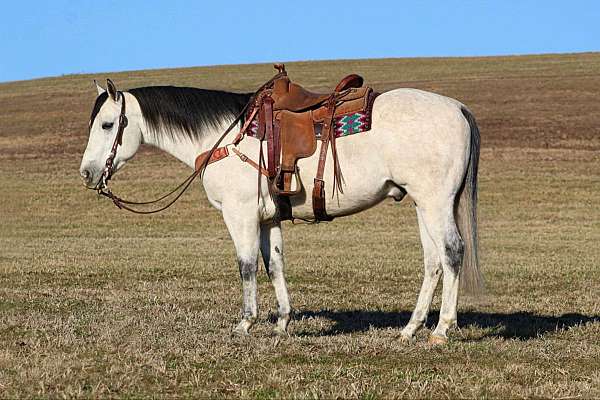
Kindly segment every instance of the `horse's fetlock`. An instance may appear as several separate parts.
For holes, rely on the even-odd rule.
[[[278,313],[278,320],[281,321],[287,321],[289,322],[291,318],[291,314],[290,311],[285,311],[279,310]]]
[[[439,323],[445,325],[443,326],[450,327],[457,326],[457,319],[455,318],[447,319],[449,318],[440,318]]]

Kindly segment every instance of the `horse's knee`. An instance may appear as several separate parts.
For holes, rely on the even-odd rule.
[[[240,259],[238,261],[240,276],[243,281],[249,281],[253,279],[256,275],[258,266],[256,261],[251,261]]]

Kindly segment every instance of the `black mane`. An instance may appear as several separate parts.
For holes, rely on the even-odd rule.
[[[250,99],[251,94],[240,94],[221,91],[184,87],[160,86],[152,86],[132,89],[128,91],[138,100],[142,113],[151,132],[156,133],[163,130],[173,138],[179,135],[183,135],[191,139],[199,138],[203,129],[220,127],[222,123],[232,119],[238,114]]]
[[[186,87],[160,86],[151,86],[132,89],[128,91],[136,98],[139,104],[144,118],[151,133],[156,134],[162,130],[172,138],[183,137],[193,139],[199,138],[202,134],[203,130],[207,128],[218,128],[223,123],[236,117],[249,100],[252,94],[242,94]],[[91,125],[108,96],[106,92],[97,97],[90,120]]]

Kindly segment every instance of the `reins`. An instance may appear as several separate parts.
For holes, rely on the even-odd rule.
[[[165,210],[175,203],[185,193],[192,183],[197,177],[202,175],[206,167],[209,163],[211,157],[222,141],[243,118],[250,105],[255,102],[256,95],[273,83],[277,79],[283,75],[281,71],[260,87],[252,96],[233,121],[208,152],[201,165],[178,186],[166,194],[154,200],[141,202],[132,201],[126,200],[114,194],[108,187],[108,182],[111,178],[114,171],[114,161],[118,147],[122,144],[122,139],[124,130],[128,123],[127,118],[125,114],[126,110],[125,97],[123,92],[118,92],[122,100],[120,113],[118,130],[100,180],[94,188],[98,194],[108,198],[112,200],[116,207],[138,214],[154,214]],[[181,191],[168,203],[164,206],[153,210],[137,210],[129,206],[141,206],[154,204],[166,199],[181,189]],[[245,127],[241,129],[240,136],[245,131]],[[240,141],[242,137],[237,137],[236,142]]]

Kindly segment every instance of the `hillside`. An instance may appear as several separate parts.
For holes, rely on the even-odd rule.
[[[459,99],[473,110],[481,127],[484,147],[526,147],[588,149],[600,150],[600,53],[585,54],[473,58],[381,59],[373,60],[287,63],[291,78],[315,90],[331,89],[342,76],[351,72],[362,74],[367,83],[382,91],[398,87],[413,87],[431,91]],[[86,139],[86,123],[96,94],[91,79],[112,78],[121,89],[149,85],[176,85],[239,91],[252,91],[273,75],[273,70],[268,64],[141,71],[87,75],[77,75],[0,84],[0,157],[28,153],[79,154]]]

